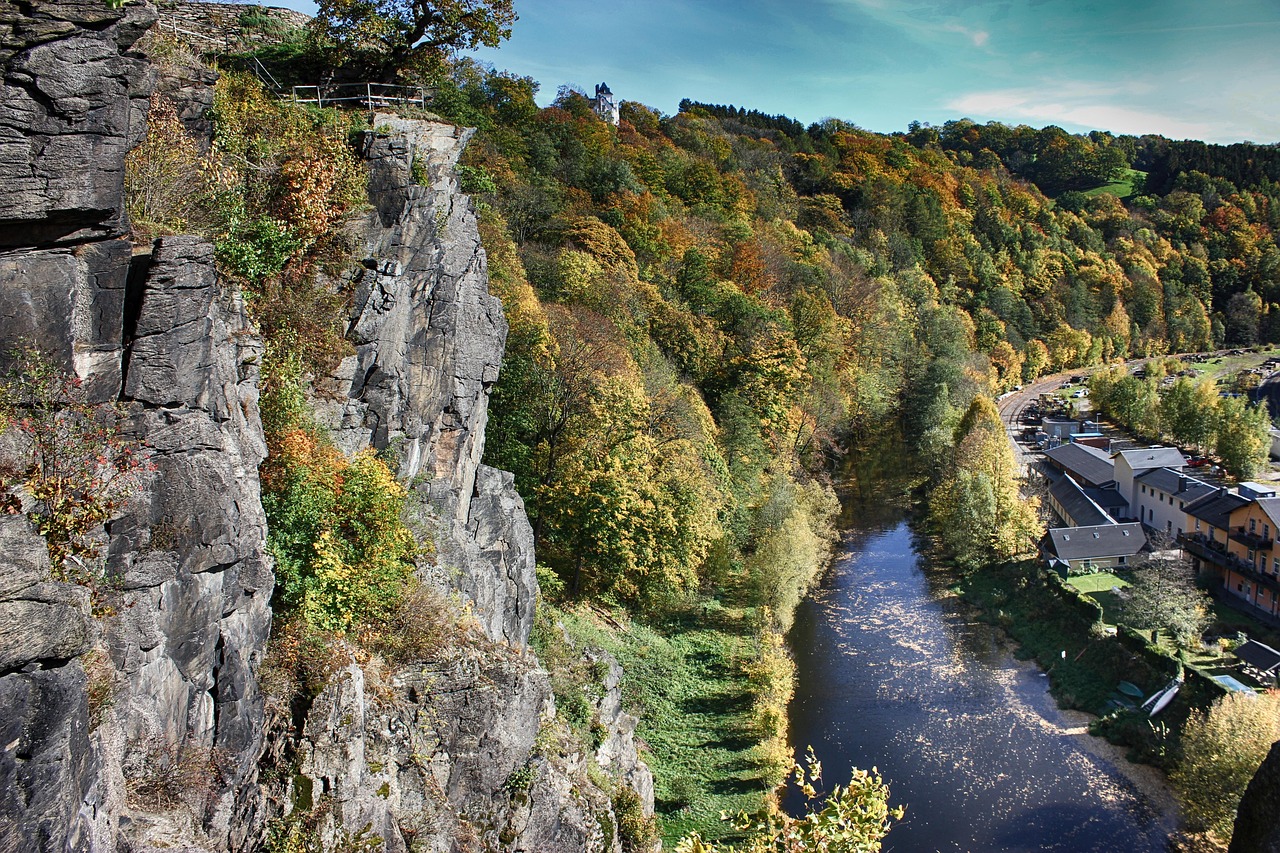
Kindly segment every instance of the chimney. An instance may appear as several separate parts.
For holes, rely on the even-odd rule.
[[[1178,493],[1186,492],[1187,482],[1187,478],[1185,474],[1179,474]]]

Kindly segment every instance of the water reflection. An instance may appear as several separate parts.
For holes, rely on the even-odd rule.
[[[1055,707],[1039,672],[1011,658],[989,626],[973,622],[958,602],[946,595],[947,577],[937,570],[922,571],[919,548],[901,510],[886,513],[878,500],[875,522],[859,517],[819,591],[800,608],[791,637],[798,668],[798,685],[790,713],[794,744],[812,745],[824,763],[829,783],[839,782],[850,766],[877,766],[891,785],[894,803],[907,804],[907,818],[886,837],[885,851],[1163,851],[1168,829],[1160,815],[1112,765],[1082,750]]]

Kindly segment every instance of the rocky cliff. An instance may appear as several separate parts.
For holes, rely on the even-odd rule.
[[[1238,808],[1229,849],[1231,853],[1280,853],[1280,817],[1275,806],[1280,799],[1280,743],[1275,743],[1245,791]]]
[[[1,712],[5,746],[0,758],[0,823],[35,850],[114,849],[122,839],[137,849],[178,838],[218,849],[244,845],[252,826],[264,712],[254,673],[269,632],[273,576],[264,555],[265,527],[256,472],[265,452],[256,408],[259,347],[237,295],[219,288],[208,242],[174,236],[143,247],[129,242],[122,202],[124,155],[142,134],[154,72],[131,48],[156,17],[151,7],[84,3],[4,4],[3,90],[0,94],[0,169],[7,189],[0,204],[0,333],[8,344],[34,343],[81,380],[92,401],[119,401],[126,420],[123,433],[146,451],[151,470],[123,512],[105,524],[98,560],[85,571],[104,579],[95,602],[80,585],[53,583],[43,542],[24,517],[4,518],[5,549],[0,557]]]
[[[485,262],[470,203],[459,191],[452,170],[468,134],[451,126],[379,116],[363,143],[370,170],[370,211],[355,227],[359,244],[349,336],[357,353],[317,384],[319,413],[343,450],[374,445],[399,456],[401,474],[421,497],[413,523],[439,550],[423,578],[472,615],[425,659],[396,669],[354,653],[305,708],[267,706],[257,679],[271,627],[272,575],[256,471],[266,452],[256,407],[260,343],[237,292],[218,281],[211,244],[196,237],[166,237],[141,247],[130,243],[122,203],[123,157],[141,136],[155,73],[133,47],[156,16],[148,5],[111,8],[97,0],[34,5],[0,2],[0,180],[0,341],[36,343],[81,380],[91,400],[119,402],[128,436],[145,450],[151,470],[126,507],[102,527],[100,557],[85,569],[105,581],[98,592],[54,580],[44,543],[25,517],[0,515],[0,850],[254,850],[301,824],[317,842],[368,841],[375,850],[619,850],[610,790],[629,784],[651,814],[652,785],[630,737],[635,720],[622,712],[612,663],[597,703],[600,751],[581,747],[557,721],[546,674],[527,648],[537,591],[530,528],[509,475],[481,466],[488,390],[497,377],[506,329],[500,304],[487,293]],[[198,72],[160,87],[189,101],[198,122],[212,77]]]

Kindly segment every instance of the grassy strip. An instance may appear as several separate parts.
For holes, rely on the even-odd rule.
[[[758,627],[753,611],[719,607],[712,603],[665,621],[659,629],[636,622],[624,621],[611,625],[595,612],[585,607],[551,613],[549,617],[562,623],[576,644],[602,647],[614,655],[623,666],[623,704],[641,719],[636,734],[648,747],[646,758],[655,776],[657,806],[664,842],[668,847],[693,830],[708,839],[732,838],[732,826],[719,820],[721,812],[758,811],[772,786],[759,762],[757,746],[763,739],[753,722],[754,697],[743,671],[758,656]]]

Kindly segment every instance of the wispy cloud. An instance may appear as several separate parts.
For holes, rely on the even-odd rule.
[[[1190,120],[1110,101],[1112,97],[1122,94],[1121,87],[1077,83],[1039,88],[1007,89],[968,93],[952,99],[947,107],[967,116],[999,120],[1076,125],[1081,128],[1132,134],[1157,133],[1175,138],[1194,138],[1209,139],[1221,135],[1222,128],[1212,123]]]

